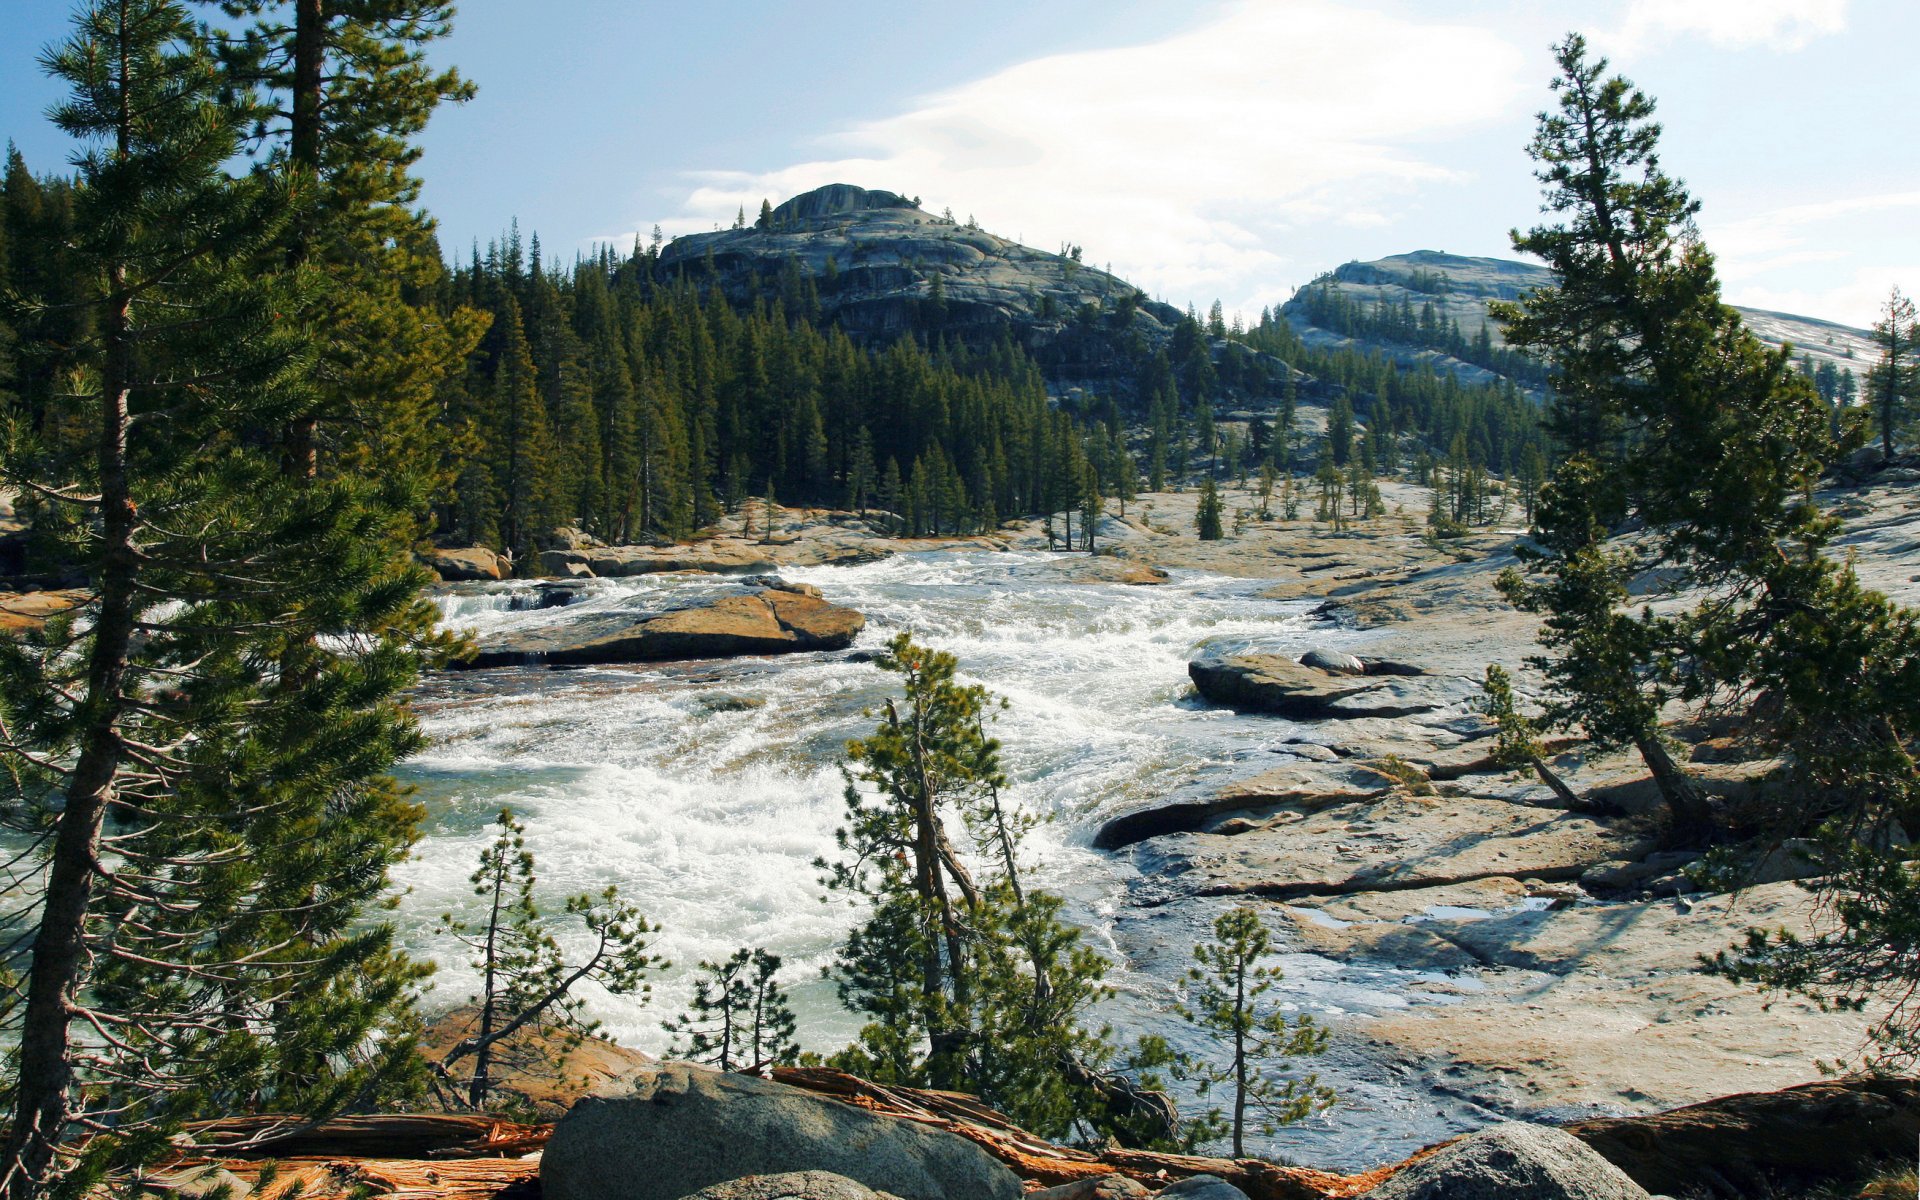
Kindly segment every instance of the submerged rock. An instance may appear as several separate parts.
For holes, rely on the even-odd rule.
[[[671,1063],[638,1073],[627,1094],[595,1096],[577,1102],[555,1129],[543,1155],[540,1177],[545,1200],[675,1200],[746,1175],[798,1172],[831,1172],[907,1200],[1017,1200],[1023,1194],[1018,1178],[979,1148],[954,1134],[866,1112],[838,1101],[749,1076]]]
[[[1365,1200],[1648,1200],[1648,1193],[1622,1171],[1578,1139],[1560,1129],[1517,1123],[1500,1124],[1467,1136],[1412,1162],[1365,1196]]]

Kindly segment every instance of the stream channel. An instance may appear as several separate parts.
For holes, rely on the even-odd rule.
[[[1193,696],[1185,665],[1202,645],[1294,651],[1357,640],[1308,617],[1309,602],[1264,600],[1265,582],[1178,571],[1167,584],[1146,587],[1072,582],[1072,560],[1043,554],[945,551],[901,555],[866,565],[782,569],[782,578],[818,585],[828,600],[865,613],[868,624],[850,652],[564,670],[513,668],[433,675],[413,701],[433,745],[399,771],[429,810],[425,838],[395,875],[407,892],[398,915],[407,948],[440,964],[429,1006],[463,1002],[476,982],[465,951],[437,928],[442,912],[478,912],[468,879],[498,809],[509,804],[526,823],[543,905],[556,910],[568,895],[616,884],[662,929],[653,947],[674,964],[654,978],[651,1000],[591,993],[589,1009],[615,1041],[660,1054],[671,1044],[661,1025],[689,1000],[692,967],[750,945],[782,955],[804,1047],[827,1052],[847,1043],[859,1026],[820,974],[858,913],[824,891],[815,858],[834,855],[833,832],[842,819],[841,747],[874,725],[863,712],[897,691],[897,678],[866,661],[897,630],[958,656],[964,678],[1007,700],[994,722],[1015,803],[1047,817],[1025,849],[1031,882],[1067,896],[1068,914],[1115,965],[1108,982],[1117,993],[1099,1015],[1124,1038],[1152,1030],[1199,1049],[1171,1009],[1175,988],[1223,902],[1191,898],[1149,903],[1141,868],[1152,856],[1094,851],[1089,842],[1105,819],[1151,804],[1206,794],[1226,780],[1287,762],[1285,741],[1306,731],[1286,721],[1211,708]],[[1332,1170],[1370,1167],[1494,1118],[1366,1040],[1369,1015],[1437,1003],[1471,982],[1383,965],[1348,965],[1290,949],[1276,920],[1282,1003],[1332,1026],[1333,1049],[1312,1065],[1342,1096],[1332,1111],[1256,1142],[1261,1152]],[[575,605],[529,610],[534,584],[446,585],[437,594],[445,622],[480,637],[555,626],[608,608],[647,612],[738,584],[697,574],[590,580]]]

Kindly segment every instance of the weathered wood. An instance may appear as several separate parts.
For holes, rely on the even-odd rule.
[[[1027,1180],[1050,1186],[1108,1174],[1123,1174],[1155,1189],[1188,1175],[1213,1174],[1235,1184],[1253,1200],[1346,1200],[1370,1190],[1397,1168],[1384,1168],[1358,1176],[1342,1176],[1304,1168],[1280,1166],[1256,1159],[1230,1160],[1122,1149],[1094,1153],[1055,1145],[1012,1124],[1007,1117],[964,1094],[879,1085],[829,1068],[774,1068],[775,1081],[827,1095],[875,1112],[938,1127],[975,1143]]]
[[[360,1197],[392,1197],[398,1200],[514,1200],[538,1197],[538,1157],[509,1159],[491,1158],[449,1160],[332,1158],[282,1160],[272,1164],[253,1162],[227,1164],[229,1171],[256,1187],[253,1200],[350,1200]],[[263,1188],[258,1185],[263,1176],[270,1181]]]
[[[1920,1080],[1890,1078],[1861,1078],[1811,1083],[1774,1092],[1736,1094],[1649,1116],[1589,1120],[1565,1127],[1652,1193],[1738,1196],[1757,1194],[1762,1183],[1854,1182],[1863,1168],[1879,1160],[1908,1161],[1920,1137]]]
[[[314,1158],[339,1159],[412,1159],[507,1158],[527,1154],[544,1146],[553,1126],[519,1124],[484,1115],[436,1114],[341,1116],[313,1126],[300,1117],[267,1115],[223,1119],[192,1124],[186,1130],[206,1156],[223,1159]]]

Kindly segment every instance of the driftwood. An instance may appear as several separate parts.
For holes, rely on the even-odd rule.
[[[200,1154],[214,1158],[403,1159],[515,1158],[545,1146],[551,1125],[522,1125],[483,1115],[427,1114],[340,1116],[315,1125],[299,1117],[269,1115],[232,1118],[197,1123],[186,1127]]]
[[[442,1160],[353,1158],[287,1160],[270,1164],[259,1162],[228,1163],[226,1168],[256,1188],[253,1200],[352,1200],[363,1196],[390,1197],[409,1200],[531,1200],[538,1196],[539,1159],[478,1158]]]
[[[1643,1117],[1593,1119],[1565,1127],[1651,1192],[1746,1197],[1777,1183],[1852,1183],[1872,1165],[1889,1160],[1908,1163],[1920,1138],[1920,1081],[1888,1077],[1810,1083],[1773,1092],[1738,1094]]]

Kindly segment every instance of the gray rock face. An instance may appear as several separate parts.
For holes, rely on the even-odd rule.
[[[1174,307],[1151,300],[1136,286],[1069,255],[1039,250],[920,209],[893,193],[834,183],[788,200],[773,210],[768,225],[682,236],[663,248],[657,268],[668,277],[682,275],[703,287],[711,282],[736,301],[775,288],[790,289],[796,270],[809,291],[787,296],[788,308],[818,302],[818,315],[859,340],[889,340],[909,331],[983,343],[1007,333],[1033,355],[1058,391],[1078,386],[1130,396],[1146,357],[1168,345],[1183,314]],[[1269,384],[1249,390],[1276,395],[1289,370],[1278,360],[1222,340],[1209,347],[1217,359],[1235,355],[1235,377]]]
[[[1248,1200],[1246,1194],[1240,1189],[1220,1178],[1212,1175],[1194,1175],[1178,1181],[1155,1194],[1167,1200]]]
[[[1379,351],[1403,365],[1425,364],[1473,383],[1494,383],[1502,377],[1485,364],[1464,361],[1438,349],[1368,337],[1355,338],[1313,322],[1309,291],[1330,291],[1370,312],[1382,303],[1392,307],[1408,305],[1417,316],[1430,303],[1442,327],[1456,321],[1466,339],[1473,340],[1485,324],[1494,347],[1504,346],[1500,324],[1489,317],[1489,302],[1519,300],[1529,292],[1553,282],[1553,273],[1538,265],[1503,259],[1470,257],[1423,250],[1365,262],[1349,262],[1298,290],[1280,311],[1308,344],[1326,347],[1355,346],[1363,351]],[[1862,374],[1876,356],[1865,331],[1822,320],[1756,309],[1737,309],[1746,325],[1770,347],[1792,342],[1796,353]],[[1538,388],[1540,375],[1515,379],[1522,387]]]
[[[1243,711],[1268,713],[1297,720],[1318,720],[1403,717],[1432,712],[1464,699],[1472,689],[1461,681],[1438,677],[1337,675],[1276,655],[1204,656],[1189,663],[1189,675],[1203,698]]]
[[[1141,1200],[1151,1194],[1145,1186],[1130,1178],[1119,1174],[1110,1174],[1080,1180],[1028,1193],[1025,1200]]]
[[[871,209],[896,209],[917,211],[917,206],[907,199],[895,193],[845,184],[830,184],[787,200],[772,212],[772,221],[777,226],[795,221],[849,214]]]
[[[542,1159],[540,1178],[546,1200],[675,1200],[744,1175],[830,1171],[905,1200],[1019,1200],[1019,1179],[979,1148],[955,1135],[860,1110],[827,1098],[755,1078],[668,1062],[636,1076],[632,1093],[579,1100],[556,1127]]]
[[[1558,1129],[1510,1122],[1471,1134],[1402,1170],[1366,1195],[1366,1200],[1648,1200],[1648,1193],[1618,1168],[1570,1134]]]
[[[802,1171],[763,1175],[753,1175],[703,1188],[684,1200],[898,1200],[889,1193],[875,1191],[845,1176],[824,1171]]]

